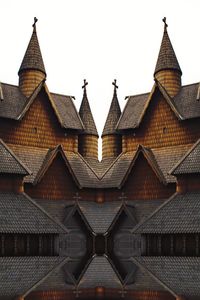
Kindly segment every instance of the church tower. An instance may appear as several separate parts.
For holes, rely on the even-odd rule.
[[[110,158],[114,158],[118,156],[121,153],[122,149],[122,140],[121,136],[116,130],[116,126],[121,114],[121,111],[117,95],[117,90],[118,86],[116,84],[116,79],[112,84],[114,85],[114,91],[112,100],[108,114],[104,127],[102,135],[102,159]]]
[[[46,79],[46,73],[42,56],[37,36],[36,27],[37,18],[34,18],[33,31],[31,38],[26,51],[23,59],[18,73],[19,77],[19,87],[23,94],[27,97],[29,97],[33,92],[40,82]]]
[[[83,123],[84,127],[84,131],[79,136],[79,140],[78,145],[79,153],[85,158],[89,158],[98,159],[98,134],[94,120],[89,103],[87,96],[87,94],[86,87],[88,83],[84,79],[83,92],[83,97],[79,112],[79,114]]]
[[[159,82],[166,90],[168,94],[172,97],[173,97],[177,94],[181,87],[181,78],[182,72],[172,45],[168,34],[167,29],[168,26],[166,22],[166,18],[163,19],[164,25],[164,31],[160,49],[154,74],[154,76],[155,80]]]

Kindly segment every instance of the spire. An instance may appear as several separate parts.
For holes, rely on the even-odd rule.
[[[18,73],[19,74],[24,70],[37,70],[43,72],[46,76],[46,73],[44,65],[40,48],[37,36],[36,27],[36,22],[39,20],[36,18],[34,18],[33,31],[31,38],[26,51],[22,62]]]
[[[155,80],[156,80],[164,87],[167,92],[169,96],[174,97],[179,91],[181,87],[181,78],[182,72],[172,45],[168,34],[167,29],[168,26],[166,22],[166,18],[163,18],[164,26],[164,31],[162,40],[159,53],[155,70],[154,74]]]
[[[103,131],[102,136],[110,134],[115,134],[116,132],[115,128],[116,128],[117,123],[121,114],[121,111],[120,106],[118,100],[117,94],[117,90],[118,86],[116,84],[116,78],[112,84],[114,85],[114,89],[113,96],[109,111],[107,117],[104,127]]]
[[[164,26],[164,31],[161,45],[159,53],[155,70],[154,75],[158,72],[162,70],[175,70],[181,73],[182,74],[181,68],[180,67],[175,53],[168,34],[167,29],[168,26],[166,22],[166,18],[163,18]]]
[[[88,85],[88,81],[87,83],[85,79],[84,81],[84,85],[82,86],[83,90],[83,97],[79,112],[79,114],[83,123],[85,127],[84,134],[89,134],[98,136],[98,134],[94,120],[90,107],[89,102],[87,96],[86,86]]]
[[[121,153],[122,149],[122,138],[120,134],[117,134],[116,130],[116,126],[118,121],[121,114],[121,110],[119,104],[117,96],[117,89],[118,87],[116,83],[116,80],[114,80],[113,85],[114,85],[114,89],[112,101],[110,107],[106,121],[104,127],[102,135],[102,159],[113,158],[115,158]]]
[[[30,40],[26,51],[22,62],[18,73],[19,77],[19,87],[22,92],[26,97],[30,97],[30,96],[37,87],[46,77],[46,73],[44,65],[40,48],[37,36],[36,27],[37,18],[34,18],[33,31],[32,35]]]

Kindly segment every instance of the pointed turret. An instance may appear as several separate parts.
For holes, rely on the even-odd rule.
[[[159,81],[161,84],[166,90],[171,97],[173,97],[177,94],[181,87],[181,78],[182,72],[180,67],[175,53],[171,42],[168,34],[167,29],[168,26],[166,22],[166,18],[163,19],[164,25],[164,31],[161,45],[159,53],[155,70],[154,74],[155,80]]]
[[[19,77],[19,87],[24,95],[28,98],[33,92],[40,82],[46,78],[46,73],[39,44],[37,36],[36,27],[37,18],[34,18],[33,31],[31,38],[26,51],[23,59],[18,73]]]
[[[114,91],[112,100],[108,114],[104,127],[102,135],[102,159],[116,157],[121,153],[122,148],[122,144],[121,135],[116,132],[116,126],[120,116],[121,115],[121,111],[117,96],[117,90],[118,86],[116,84],[116,80],[112,83],[114,86]]]
[[[88,83],[84,79],[83,92],[83,97],[79,112],[79,114],[84,125],[84,131],[79,136],[79,142],[78,149],[79,147],[79,152],[83,157],[88,158],[93,158],[98,159],[98,134],[94,120],[89,103],[87,95],[86,87]]]

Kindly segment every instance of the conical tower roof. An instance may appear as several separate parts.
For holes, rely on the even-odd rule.
[[[116,80],[115,79],[113,83],[114,87],[114,91],[112,100],[109,111],[107,117],[104,127],[103,131],[102,136],[110,134],[116,134],[116,126],[118,121],[121,114],[121,111],[120,106],[118,101],[117,92],[117,88],[118,88],[116,84]]]
[[[89,103],[87,96],[86,85],[88,84],[85,79],[84,82],[83,89],[84,89],[82,102],[80,107],[79,114],[83,123],[85,128],[84,133],[85,134],[89,134],[98,136],[98,134],[94,120]]]
[[[36,26],[37,18],[34,18],[33,31],[31,38],[26,51],[19,70],[18,74],[22,72],[24,70],[38,70],[42,72],[46,75],[45,67],[44,64],[40,48],[39,44],[36,30]]]
[[[165,23],[164,27],[164,31],[160,49],[159,53],[155,70],[154,75],[158,72],[162,70],[175,70],[181,73],[182,75],[182,72],[179,64],[174,50],[168,34],[167,29],[166,18],[164,18],[163,21]]]

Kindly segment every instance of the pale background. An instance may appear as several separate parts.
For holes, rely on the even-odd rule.
[[[167,16],[168,31],[183,73],[183,84],[187,84],[200,81],[200,0],[80,0],[0,0],[0,81],[17,85],[18,79],[17,73],[30,38],[32,31],[32,25],[34,16],[38,17],[37,30],[40,44],[47,73],[47,84],[50,91],[75,96],[75,103],[78,109],[82,98],[82,84],[85,77],[89,83],[88,88],[88,96],[99,134],[101,134],[111,101],[113,90],[112,82],[115,77],[119,84],[118,95],[121,107],[124,107],[126,96],[150,91],[153,85],[153,74],[159,50],[163,32],[162,17]]]

